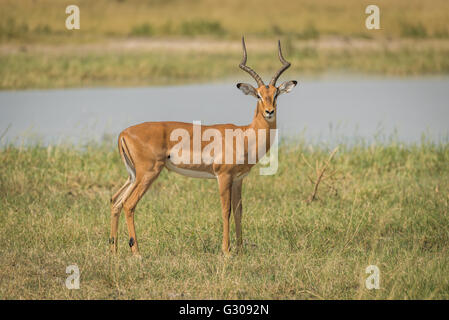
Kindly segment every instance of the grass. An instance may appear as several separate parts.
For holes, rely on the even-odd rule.
[[[139,261],[130,257],[125,224],[121,216],[119,238],[119,254],[115,258],[108,255],[109,215],[109,197],[125,180],[126,174],[115,147],[107,144],[90,144],[81,149],[63,145],[47,147],[37,146],[22,147],[6,146],[0,152],[0,243],[0,299],[53,299],[62,298],[107,299],[177,299],[181,298],[254,299],[449,299],[449,211],[449,145],[424,142],[419,145],[403,145],[393,142],[382,145],[360,143],[350,148],[342,145],[332,162],[332,169],[340,172],[330,182],[333,187],[320,186],[317,202],[305,203],[313,188],[306,176],[311,173],[301,154],[311,163],[326,160],[330,152],[326,148],[293,141],[280,146],[280,169],[275,176],[258,176],[257,166],[244,182],[244,253],[227,258],[221,255],[221,216],[216,181],[190,179],[164,171],[139,204],[136,213],[136,223],[143,259]],[[81,272],[80,290],[65,289],[66,266],[77,263]],[[365,289],[365,267],[376,264],[380,270],[380,290]]]
[[[85,0],[50,0],[30,1],[0,0],[0,22],[0,39],[22,42],[35,42],[46,41],[62,43],[82,41],[86,39],[100,39],[106,37],[119,37],[128,36],[134,27],[148,24],[154,32],[147,36],[200,36],[206,34],[216,37],[238,39],[242,33],[253,36],[268,37],[280,33],[300,37],[304,35],[320,36],[324,35],[357,36],[363,35],[378,38],[394,37],[404,37],[404,26],[409,26],[413,29],[415,25],[425,26],[426,37],[434,37],[448,31],[447,22],[449,18],[449,3],[445,0],[434,0],[428,3],[417,0],[379,0],[375,3],[380,7],[381,30],[372,31],[365,29],[365,8],[372,2],[365,0],[349,0],[336,2],[331,0],[284,0],[280,6],[276,1],[242,0],[229,0],[218,3],[210,0],[122,0],[118,1],[102,0],[93,1]],[[65,7],[74,4],[80,6],[81,28],[78,32],[69,32],[65,28]],[[49,32],[37,33],[44,25]],[[76,36],[67,38],[68,32]]]
[[[135,36],[149,36],[153,35],[154,32],[153,29],[150,24],[146,23],[143,24],[134,26],[131,31],[130,34],[130,35]]]
[[[348,73],[401,76],[420,75],[445,75],[449,73],[449,1],[437,0],[427,3],[417,0],[379,0],[381,30],[368,30],[365,26],[365,9],[369,1],[351,0],[337,2],[330,0],[285,0],[281,7],[277,2],[252,0],[245,1],[233,0],[218,3],[207,0],[120,0],[116,1],[58,0],[26,1],[0,0],[0,89],[22,89],[100,86],[136,86],[207,82],[224,79],[241,73],[237,67],[241,57],[239,40],[243,33],[248,39],[249,63],[261,73],[270,76],[278,63],[275,52],[275,40],[282,39],[285,53],[292,62],[292,70],[299,74]],[[65,25],[65,7],[74,4],[80,7],[81,30],[66,30]]]
[[[242,80],[251,81],[238,67],[242,55],[238,49],[231,52],[211,51],[191,51],[156,49],[148,52],[80,53],[37,53],[21,52],[0,56],[0,89],[57,88],[96,86],[133,86],[177,84],[195,82],[208,82],[233,77]],[[289,73],[293,75],[308,75],[325,74],[330,72],[341,73],[406,76],[449,74],[449,48],[433,48],[413,49],[406,47],[398,49],[382,48],[374,50],[317,49],[313,46],[299,46],[285,41],[286,56],[292,63]],[[275,56],[275,49],[273,44],[272,51],[252,49],[248,64],[268,79],[280,65]]]

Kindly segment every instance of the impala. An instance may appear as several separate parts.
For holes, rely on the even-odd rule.
[[[126,182],[111,198],[111,231],[109,240],[111,252],[117,252],[117,234],[120,212],[124,207],[129,236],[129,245],[133,254],[138,255],[139,251],[134,222],[134,216],[136,205],[150,186],[158,177],[164,167],[171,171],[190,177],[217,179],[221,201],[223,225],[222,252],[228,255],[230,250],[229,229],[231,210],[234,215],[237,249],[242,248],[242,230],[241,226],[242,212],[242,203],[241,196],[243,179],[255,164],[270,149],[273,129],[276,129],[277,97],[292,90],[296,85],[297,81],[287,81],[276,88],[276,82],[280,76],[291,65],[283,57],[279,40],[278,43],[278,54],[282,65],[272,78],[269,84],[265,85],[261,77],[252,69],[246,65],[247,55],[244,38],[242,38],[243,57],[239,67],[250,74],[257,83],[257,88],[245,83],[238,83],[237,87],[246,95],[251,95],[257,99],[255,115],[251,124],[244,126],[238,126],[231,124],[219,124],[201,127],[201,133],[211,129],[218,134],[214,139],[222,139],[219,150],[211,153],[212,161],[187,161],[183,162],[173,161],[173,152],[179,140],[171,139],[175,130],[182,130],[190,135],[187,145],[193,150],[195,144],[193,140],[194,130],[194,125],[190,123],[174,122],[147,122],[130,127],[121,132],[118,139],[118,147],[121,157],[128,172],[129,176]],[[255,163],[231,161],[231,163],[223,161],[226,152],[232,152],[231,159],[235,159],[237,143],[231,148],[225,146],[224,138],[229,130],[240,130],[245,134],[254,131],[264,133],[263,139],[256,137],[257,141],[264,141],[263,150],[256,150],[262,148],[260,143],[249,143],[246,139],[243,145],[243,156],[246,161],[252,150],[257,155]],[[202,140],[199,146],[200,151],[205,151],[206,143]]]

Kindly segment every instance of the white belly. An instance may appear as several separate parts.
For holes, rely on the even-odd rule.
[[[184,176],[195,178],[208,179],[216,179],[215,175],[205,171],[192,170],[178,167],[173,164],[168,158],[165,164],[168,169]]]

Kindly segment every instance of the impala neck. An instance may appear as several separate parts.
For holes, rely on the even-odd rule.
[[[256,131],[256,134],[258,134],[258,130],[261,129],[265,129],[266,135],[266,146],[265,151],[268,152],[271,146],[271,129],[276,129],[276,113],[274,119],[271,121],[267,121],[263,115],[263,108],[260,102],[258,102],[257,105],[254,117],[252,123],[247,127],[251,128]]]
[[[275,129],[277,128],[276,123],[276,113],[274,118],[272,121],[268,121],[263,115],[262,106],[260,101],[258,101],[253,120],[249,127],[255,129],[255,130],[260,129],[266,129],[269,134],[270,129]]]

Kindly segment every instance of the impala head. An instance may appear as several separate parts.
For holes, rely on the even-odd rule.
[[[290,67],[290,63],[286,61],[283,57],[281,49],[280,41],[278,41],[278,50],[279,58],[282,64],[282,66],[275,74],[268,85],[265,85],[260,76],[252,69],[246,65],[247,58],[246,45],[242,36],[243,57],[239,67],[250,74],[255,80],[258,87],[256,88],[249,84],[243,83],[238,83],[237,88],[241,90],[246,95],[251,95],[258,99],[258,103],[257,107],[259,112],[263,115],[266,120],[270,122],[275,120],[276,112],[276,100],[279,95],[290,92],[296,85],[297,81],[293,80],[284,82],[278,88],[275,83],[283,72]]]

